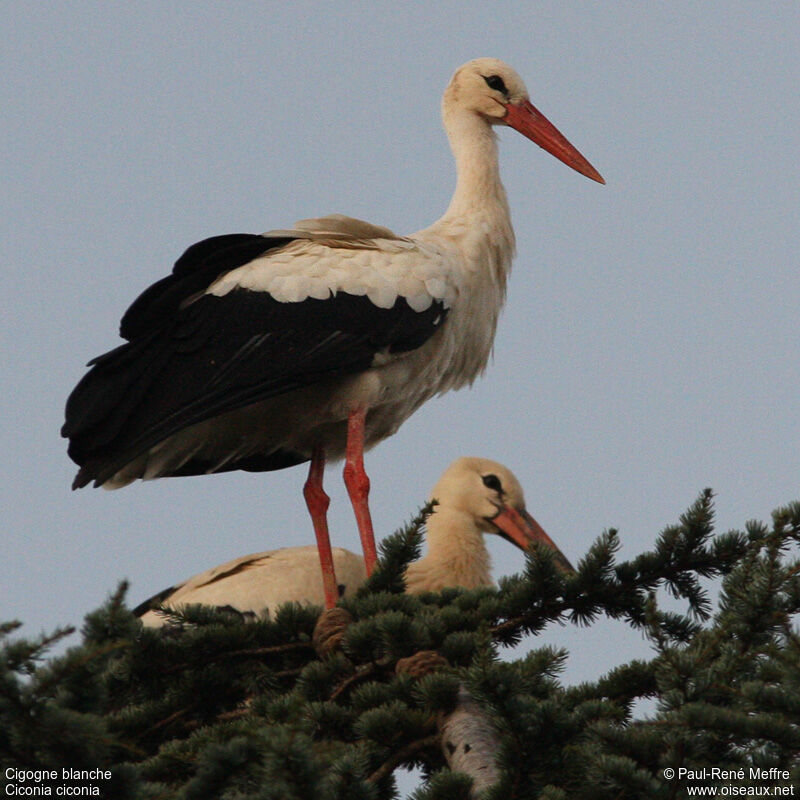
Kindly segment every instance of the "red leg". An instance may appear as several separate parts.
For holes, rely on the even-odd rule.
[[[325,452],[320,446],[313,451],[308,477],[303,492],[312,520],[319,552],[326,609],[334,608],[338,600],[338,591],[335,574],[327,521],[327,511],[330,501],[323,489],[322,481],[325,464]]]
[[[348,427],[346,451],[346,458],[343,475],[355,514],[364,554],[367,576],[372,574],[377,558],[373,527],[367,500],[371,483],[365,471],[363,461],[366,409],[360,408],[350,413]]]

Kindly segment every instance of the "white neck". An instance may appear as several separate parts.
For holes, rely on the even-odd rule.
[[[507,196],[500,178],[497,139],[492,127],[476,113],[463,110],[444,108],[443,121],[456,163],[457,177],[456,188],[447,211],[440,219],[427,229],[415,235],[421,238],[444,238],[460,249],[472,264],[484,264],[494,276],[493,280],[504,289],[515,247],[515,242]]]
[[[485,545],[482,532],[477,527],[473,517],[455,509],[438,507],[428,519],[426,539],[427,555],[409,566],[406,573],[406,590],[410,593],[418,593],[426,591],[438,591],[445,587],[454,586],[473,588],[492,585],[490,574],[491,564],[490,557]]]
[[[509,210],[505,191],[500,179],[497,138],[491,126],[473,112],[451,112],[444,115],[445,127],[456,163],[457,181],[456,189],[445,217],[467,216],[489,212],[510,218]]]
[[[496,137],[488,123],[473,112],[445,109],[443,119],[454,154],[457,170],[457,186],[450,205],[443,217],[426,229],[410,237],[443,254],[447,266],[446,279],[458,298],[450,313],[450,322],[442,334],[444,341],[439,350],[442,360],[433,366],[439,392],[467,385],[483,372],[489,359],[499,314],[503,304],[515,246],[514,237],[505,191],[500,180]]]

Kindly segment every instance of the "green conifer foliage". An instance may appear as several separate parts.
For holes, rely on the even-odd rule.
[[[5,769],[110,769],[103,796],[118,798],[224,798],[232,800],[381,800],[395,797],[397,771],[418,766],[425,777],[413,800],[453,800],[471,796],[474,775],[452,771],[451,765],[467,754],[471,740],[449,731],[456,714],[477,722],[489,740],[489,766],[498,780],[484,792],[485,798],[563,800],[686,797],[691,785],[715,785],[692,777],[704,769],[743,771],[745,777],[717,781],[739,787],[800,786],[800,639],[794,626],[800,606],[800,565],[795,557],[800,533],[800,503],[775,512],[771,526],[749,522],[744,531],[714,536],[712,494],[706,490],[678,521],[658,535],[653,549],[629,561],[617,562],[618,536],[613,530],[600,535],[571,576],[559,571],[549,550],[539,547],[529,554],[523,574],[502,580],[498,589],[453,590],[414,596],[402,593],[404,567],[418,555],[426,511],[382,544],[382,566],[356,595],[341,602],[352,619],[342,627],[339,645],[320,655],[313,642],[320,609],[286,605],[268,619],[246,620],[235,612],[199,607],[167,612],[172,624],[162,629],[144,629],[125,606],[125,584],[84,622],[81,644],[48,661],[47,650],[72,632],[69,628],[35,640],[18,639],[16,622],[0,626],[0,761]],[[592,682],[565,687],[560,678],[567,654],[548,646],[546,627],[555,621],[587,627],[603,616],[623,620],[649,638],[654,657],[623,664]],[[679,599],[685,613],[662,610],[657,592]],[[504,649],[524,640],[528,651],[510,661]],[[636,712],[643,699],[651,701],[651,711]],[[720,595],[713,610],[708,589]]]

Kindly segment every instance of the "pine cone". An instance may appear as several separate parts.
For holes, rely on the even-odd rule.
[[[396,674],[407,674],[414,678],[419,678],[443,668],[449,666],[449,662],[439,652],[432,650],[423,650],[416,653],[412,656],[398,660],[395,669]]]
[[[344,609],[339,607],[334,607],[323,612],[316,623],[312,637],[312,641],[317,654],[321,657],[328,655],[341,646],[341,642],[348,626],[354,621],[352,615]]]

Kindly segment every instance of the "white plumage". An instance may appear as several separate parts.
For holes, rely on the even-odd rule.
[[[173,609],[195,604],[234,609],[245,614],[261,614],[270,609],[274,611],[280,605],[291,602],[307,605],[325,605],[325,600],[317,546],[284,548],[252,554],[237,558],[201,573],[147,601],[136,610],[146,626],[157,627],[163,625],[164,617],[149,607],[160,602]],[[340,596],[349,596],[367,579],[363,557],[342,548],[332,548],[333,558]]]
[[[486,533],[500,534],[524,550],[531,541],[543,542],[554,548],[558,560],[564,569],[571,569],[570,564],[526,511],[522,488],[511,471],[497,462],[481,458],[460,458],[451,464],[434,487],[429,498],[438,502],[427,522],[426,540],[427,554],[408,567],[405,578],[407,591],[411,593],[440,590],[451,585],[472,588],[491,585],[491,560],[483,538]],[[152,609],[153,604],[162,603],[169,608],[198,604],[232,608],[242,613],[262,614],[288,602],[323,605],[325,598],[316,548],[312,546],[280,549],[238,558],[204,572],[148,600],[137,609],[145,626],[161,626],[165,618]],[[350,551],[334,547],[333,556],[340,597],[352,594],[367,578],[363,559]]]
[[[69,398],[63,434],[70,438],[69,454],[81,467],[73,485],[77,488],[90,482],[114,489],[134,480],[235,470],[266,471],[312,461],[305,492],[320,549],[328,603],[335,601],[335,579],[331,570],[322,474],[326,461],[346,456],[345,474],[370,572],[375,559],[374,538],[367,500],[369,482],[363,467],[363,452],[391,434],[423,403],[434,395],[470,384],[484,371],[489,358],[514,250],[514,238],[506,195],[500,180],[495,125],[511,126],[587,177],[602,182],[601,176],[533,106],[518,74],[500,60],[484,58],[468,62],[455,73],[443,96],[442,117],[456,162],[457,184],[450,206],[439,221],[409,237],[398,237],[386,228],[339,215],[301,221],[292,228],[260,235],[234,234],[205,240],[187,249],[171,275],[146,290],[123,317],[120,333],[128,342],[99,358]]]
[[[413,237],[400,238],[389,230],[340,215],[331,215],[323,218],[298,221],[291,230],[265,232],[266,237],[287,236],[294,240],[274,253],[270,253],[226,274],[209,287],[207,294],[222,296],[236,288],[266,292],[279,302],[300,302],[310,297],[325,300],[339,292],[368,297],[375,307],[389,309],[402,296],[414,311],[423,312],[435,300],[443,301],[448,308],[456,300],[456,287],[447,283],[447,275],[453,271],[445,253],[429,246]],[[355,229],[370,238],[355,239],[347,233]]]

